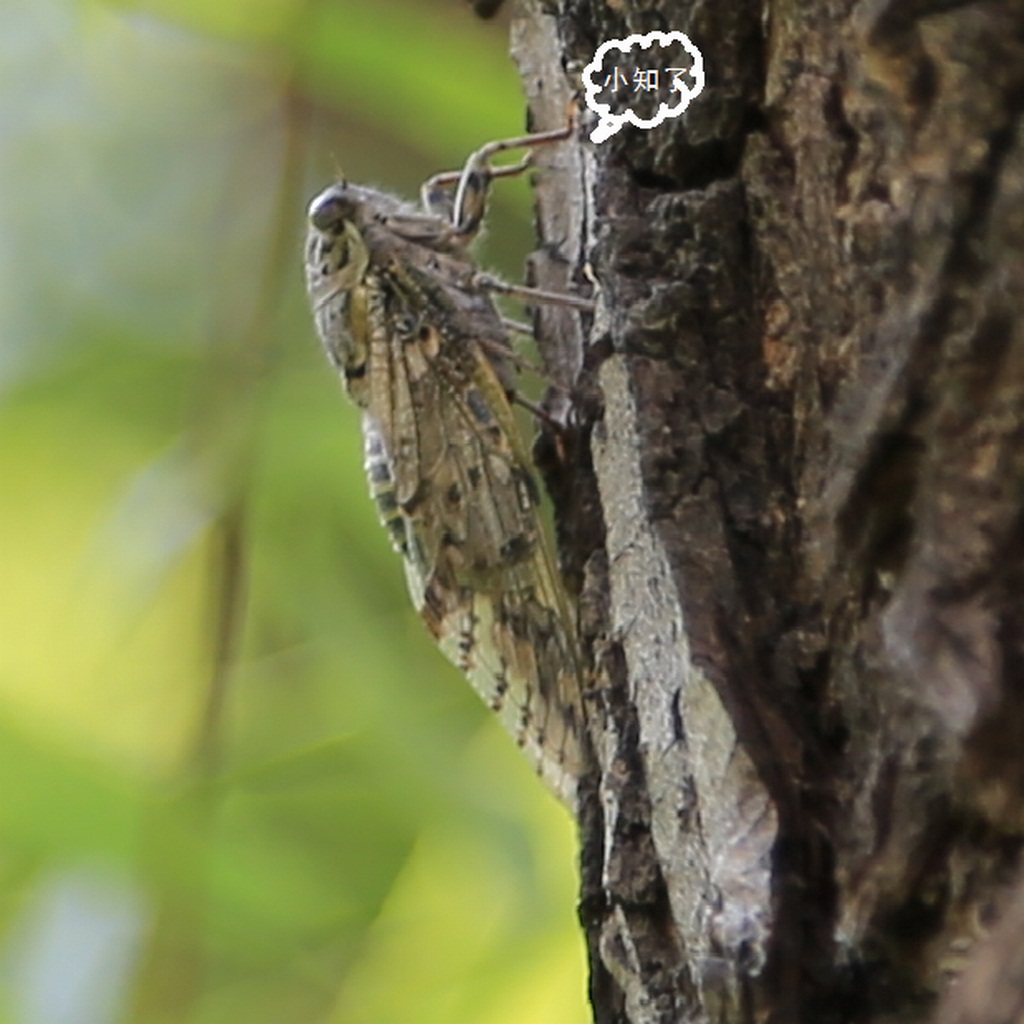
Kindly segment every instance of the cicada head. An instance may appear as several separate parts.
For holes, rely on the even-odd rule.
[[[362,189],[340,183],[328,188],[311,202],[305,264],[307,285],[319,334],[329,358],[342,373],[351,396],[360,405],[359,382],[365,368],[367,341],[360,316],[353,316],[354,309],[365,305],[364,294],[370,260],[369,248],[358,223],[365,203]]]
[[[309,291],[315,302],[321,294],[348,291],[362,280],[369,262],[368,250],[358,226],[358,218],[363,205],[361,191],[342,182],[328,188],[311,201],[308,214],[310,227],[307,248],[306,272]]]

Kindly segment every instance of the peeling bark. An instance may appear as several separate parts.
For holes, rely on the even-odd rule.
[[[629,126],[603,145],[558,146],[538,175],[539,249],[530,272],[546,288],[598,288],[593,324],[567,312],[545,313],[537,326],[552,378],[574,386],[574,432],[545,446],[567,575],[579,588],[584,640],[591,658],[590,729],[597,767],[581,806],[582,920],[589,946],[597,1022],[865,1021],[1006,1024],[1024,1017],[1021,843],[1024,836],[1024,64],[1024,9],[1018,0],[973,3],[878,0],[817,5],[606,0],[523,0],[512,33],[535,130],[560,126],[579,87],[579,72],[602,40],[658,29],[685,31],[704,52],[708,85],[684,116],[645,133]]]

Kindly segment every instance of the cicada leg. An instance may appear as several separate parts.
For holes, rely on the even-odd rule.
[[[595,303],[591,300],[567,293],[549,291],[522,285],[509,284],[487,273],[478,273],[474,278],[474,284],[483,289],[500,294],[518,297],[529,303],[535,303],[567,307],[591,313],[595,310]]]
[[[529,154],[517,163],[496,168],[491,166],[491,161],[497,154],[515,149],[530,148],[563,140],[570,136],[575,125],[571,121],[566,127],[551,131],[531,134],[490,142],[481,147],[470,156],[461,170],[444,172],[432,176],[421,188],[421,197],[425,209],[448,220],[458,237],[468,242],[475,236],[484,218],[490,184],[495,178],[512,176],[522,173],[532,164]],[[454,197],[447,191],[455,185]]]
[[[434,175],[421,186],[421,201],[426,211],[443,218],[455,227],[459,235],[464,235],[467,241],[474,235],[482,220],[486,204],[486,195],[490,182],[497,178],[516,176],[526,170],[531,164],[531,160],[529,156],[517,163],[496,168],[488,168],[486,172],[486,180],[482,187],[479,203],[479,213],[471,230],[467,231],[460,230],[456,216],[457,188],[454,194],[451,187],[459,185],[466,173],[465,169],[443,172]]]

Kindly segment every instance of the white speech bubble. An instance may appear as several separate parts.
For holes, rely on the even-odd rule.
[[[629,123],[643,129],[654,128],[667,118],[679,116],[703,89],[705,83],[704,64],[701,52],[684,33],[654,31],[644,35],[634,34],[622,39],[612,39],[601,44],[592,60],[584,69],[585,103],[600,119],[590,136],[592,142],[601,144]],[[613,113],[610,105],[595,102],[597,94],[603,90],[607,83],[598,84],[593,81],[593,75],[602,68],[605,56],[612,48],[621,51],[624,56],[636,46],[647,51],[653,43],[664,48],[674,43],[681,44],[694,61],[690,72],[696,84],[688,89],[678,76],[674,76],[672,82],[673,96],[679,95],[679,103],[672,105],[662,102],[654,117],[647,119],[640,117],[630,108],[623,114]]]

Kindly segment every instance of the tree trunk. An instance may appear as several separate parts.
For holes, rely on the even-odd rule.
[[[583,788],[581,921],[588,939],[595,1020],[610,1022],[918,1022],[1005,1024],[1024,1019],[1024,621],[1024,9],[1019,0],[972,3],[884,0],[808,5],[631,0],[523,0],[512,33],[536,131],[563,125],[583,68],[603,40],[656,30],[684,31],[703,52],[708,84],[686,113],[646,132],[630,126],[599,146],[584,139],[593,117],[582,110],[581,142],[544,155],[538,195],[542,248],[533,258],[533,277],[546,288],[597,287],[593,324],[565,312],[546,313],[537,327],[553,378],[573,384],[576,431],[545,445],[567,573],[578,585],[584,641],[593,668],[586,700],[596,769]]]

